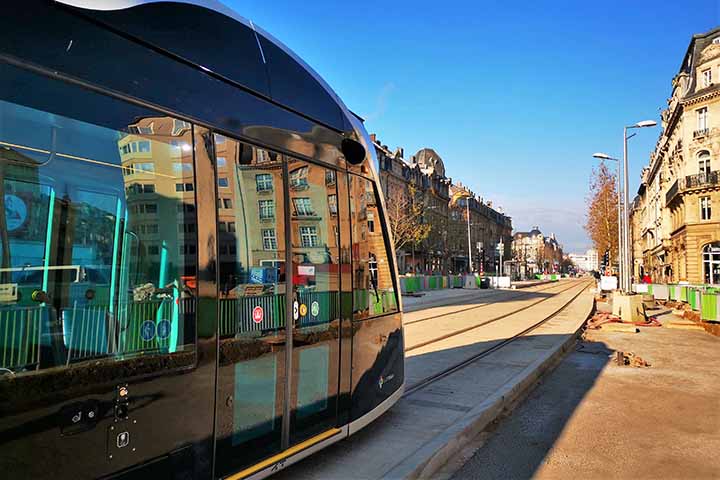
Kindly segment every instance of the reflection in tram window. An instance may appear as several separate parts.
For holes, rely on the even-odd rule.
[[[354,318],[361,319],[395,312],[398,310],[396,293],[393,284],[391,258],[388,242],[381,229],[375,227],[375,222],[380,220],[378,194],[371,181],[358,176],[350,175],[350,195],[352,227]]]
[[[136,118],[121,131],[0,100],[0,368],[20,373],[106,358],[127,360],[139,355],[194,351],[195,327],[194,281],[196,274],[197,241],[194,229],[181,230],[176,225],[195,225],[193,155],[189,124],[179,132],[175,119],[156,116]],[[174,146],[181,146],[178,156]]]
[[[218,380],[221,395],[233,397],[232,404],[218,410],[218,430],[220,452],[242,446],[249,458],[237,458],[243,464],[252,456],[278,450],[281,439],[284,388],[281,380],[285,366],[285,334],[286,296],[284,207],[282,158],[229,138],[216,136],[216,154],[226,159],[225,186],[218,201],[219,303],[220,366]]]

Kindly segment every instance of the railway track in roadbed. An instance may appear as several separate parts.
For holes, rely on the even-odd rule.
[[[487,356],[513,342],[536,329],[556,316],[564,310],[588,288],[592,285],[592,282],[583,282],[581,286],[575,294],[557,310],[525,329],[510,337],[447,368],[441,371],[428,376],[405,389],[403,396],[404,398],[443,378],[464,368],[478,360]],[[505,314],[483,322],[437,338],[406,348],[406,352],[478,328],[482,327],[527,309],[549,299],[555,297],[548,297],[540,300],[529,305]],[[562,293],[578,286],[573,284],[571,287],[561,290],[558,294]]]
[[[441,314],[432,315],[409,321],[403,323],[404,327],[430,320],[448,316],[492,305],[496,302],[490,301],[474,305],[457,309],[450,312],[446,312]],[[534,293],[538,293],[557,288],[567,284],[563,283],[561,284],[555,284],[535,290],[531,290],[527,289],[513,292],[515,293],[510,295],[505,299],[512,299],[530,295]],[[501,297],[507,291],[500,291],[500,292],[489,295],[481,300],[490,300]],[[427,307],[428,309],[433,308],[439,308],[453,305],[451,304],[444,304],[442,305],[434,305]],[[567,289],[557,292],[561,293]]]

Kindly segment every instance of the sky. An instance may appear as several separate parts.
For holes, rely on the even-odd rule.
[[[514,230],[525,231],[537,225],[547,235],[554,233],[567,252],[583,252],[592,245],[583,229],[591,168],[597,164],[591,154],[599,151],[622,157],[622,127],[645,119],[657,120],[671,93],[671,80],[678,70],[692,35],[720,26],[720,0],[679,0],[525,1],[489,0],[436,2],[399,0],[370,0],[346,4],[328,0],[301,2],[286,0],[223,0],[227,5],[256,23],[295,51],[328,82],[350,109],[365,119],[366,128],[390,148],[404,147],[406,159],[423,147],[433,147],[444,160],[447,176],[460,181],[513,219]],[[631,200],[637,190],[642,167],[647,164],[660,132],[659,128],[645,128],[629,141]]]

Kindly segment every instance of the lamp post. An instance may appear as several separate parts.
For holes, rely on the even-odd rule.
[[[628,164],[627,141],[637,134],[634,133],[629,136],[627,134],[628,129],[653,127],[657,125],[656,121],[646,120],[637,123],[633,125],[624,127],[623,171],[624,199],[624,212],[623,219],[624,235],[623,235],[625,254],[625,259],[623,280],[623,286],[626,292],[629,292],[631,288],[630,277],[630,272],[632,260],[632,253],[630,249],[629,220],[629,207],[628,184]]]
[[[598,152],[592,155],[594,158],[613,161],[617,163],[617,206],[618,216],[617,220],[618,224],[618,254],[619,276],[618,281],[620,283],[624,266],[624,254],[622,245],[623,241],[622,228],[622,202],[620,182],[621,173],[620,166],[620,160],[603,153]]]

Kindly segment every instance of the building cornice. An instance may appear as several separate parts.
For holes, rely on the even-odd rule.
[[[717,85],[712,86],[709,91],[705,91],[706,89],[683,99],[682,104],[686,106],[690,106],[694,105],[717,98],[720,98],[720,84],[715,84]]]

